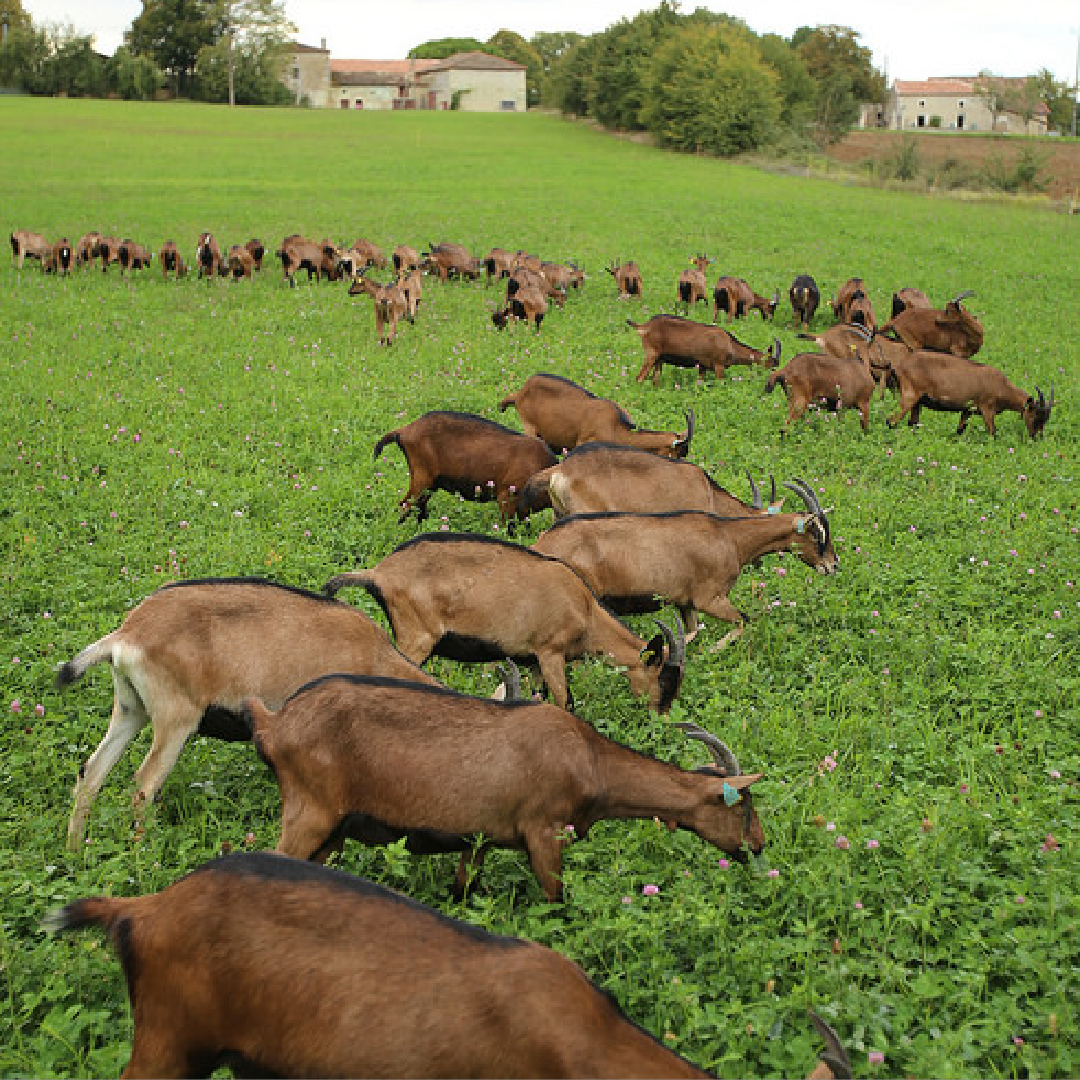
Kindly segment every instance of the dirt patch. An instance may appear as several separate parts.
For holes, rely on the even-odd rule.
[[[904,140],[914,139],[918,156],[924,168],[939,166],[948,158],[972,169],[981,169],[1000,161],[1007,168],[1014,164],[1022,147],[1034,146],[1037,158],[1041,164],[1039,179],[1046,181],[1045,193],[1053,200],[1080,200],[1080,141],[1049,138],[1029,139],[1004,135],[958,135],[885,131],[852,132],[825,151],[827,157],[849,165],[858,165],[873,159],[885,160],[894,157]]]

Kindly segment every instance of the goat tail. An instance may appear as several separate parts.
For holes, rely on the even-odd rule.
[[[113,635],[110,634],[89,645],[71,659],[57,668],[55,678],[56,689],[61,689],[82,678],[89,668],[103,662],[113,662]]]
[[[375,445],[373,453],[373,460],[378,460],[385,447],[392,442],[401,447],[400,434],[400,430],[394,430],[383,435]]]
[[[123,915],[129,911],[132,903],[131,899],[100,896],[76,900],[61,908],[54,909],[47,913],[42,921],[42,929],[50,935],[58,934],[91,926],[101,927],[112,939]]]
[[[375,582],[374,570],[357,570],[359,571],[344,572],[333,577],[325,583],[322,590],[325,595],[335,596],[340,589],[347,587],[358,587],[364,589],[377,599],[381,599],[379,589]]]
[[[501,400],[498,404],[498,408],[500,412],[505,412],[510,406],[517,407],[517,392],[508,395]]]

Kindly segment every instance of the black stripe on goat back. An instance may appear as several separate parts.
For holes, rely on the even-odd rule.
[[[366,675],[350,672],[323,674],[295,690],[286,700],[285,704],[304,692],[325,684],[335,682],[342,682],[354,685],[378,687],[392,689],[407,689],[419,693],[452,698],[469,700],[497,706],[524,707],[540,704],[526,699],[517,699],[503,701],[480,695],[469,695],[446,686],[405,679],[399,679],[386,676]]]
[[[672,511],[589,511],[567,515],[556,520],[545,532],[549,533],[572,526],[575,522],[623,519],[629,522],[640,519],[682,519],[705,518],[712,521],[723,522],[760,520],[760,515],[719,515],[703,510],[674,510]]]
[[[218,873],[252,877],[264,881],[340,889],[366,899],[401,905],[417,914],[426,916],[469,938],[482,943],[512,947],[530,945],[527,941],[518,938],[495,934],[479,926],[449,917],[430,907],[390,889],[353,874],[308,861],[295,859],[272,852],[233,852],[200,866],[193,874]]]
[[[418,420],[435,417],[443,417],[472,422],[506,433],[524,437],[522,433],[481,415],[461,411],[447,410],[433,410],[417,418]]]
[[[341,605],[335,598],[300,587],[273,581],[265,578],[254,576],[240,576],[238,577],[209,577],[171,582],[161,586],[155,591],[160,592],[193,586],[232,585],[248,585],[283,590],[295,595],[325,603]]]
[[[444,544],[463,543],[487,546],[517,553],[549,562],[559,561],[511,541],[484,534],[439,531],[423,534],[405,541],[396,547],[391,555],[422,544]]]

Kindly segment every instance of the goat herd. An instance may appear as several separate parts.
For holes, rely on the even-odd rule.
[[[751,792],[761,773],[744,773],[730,747],[696,724],[680,725],[713,759],[690,771],[622,747],[573,714],[564,666],[580,656],[597,655],[625,670],[632,693],[664,713],[678,694],[699,611],[733,625],[717,648],[737,638],[746,620],[728,598],[742,567],[771,552],[789,551],[825,575],[838,569],[826,512],[808,483],[787,481],[802,509],[784,514],[774,480],[767,502],[751,478],[753,502],[738,500],[688,460],[694,414],[682,432],[641,430],[620,407],[557,375],[535,374],[497,406],[517,411],[525,434],[472,414],[434,411],[382,436],[374,456],[394,443],[407,459],[410,481],[399,510],[423,520],[435,489],[497,503],[507,524],[550,506],[558,519],[531,547],[476,534],[426,533],[401,545],[372,568],[337,574],[317,594],[252,578],[181,581],[153,592],[110,632],[58,669],[58,685],[71,684],[100,662],[111,664],[115,691],[109,730],[78,774],[67,843],[81,848],[92,801],[129,742],[149,722],[154,738],[136,777],[135,814],[156,796],[191,734],[252,742],[281,789],[282,821],[277,853],[238,853],[216,860],[154,896],[78,900],[52,916],[54,929],[103,926],[118,950],[134,1010],[136,1039],[125,1075],[207,1075],[223,1063],[269,1075],[705,1075],[637,1027],[575,965],[542,946],[489,934],[352,876],[319,866],[350,837],[371,845],[404,840],[410,852],[462,852],[452,891],[460,899],[491,846],[523,849],[546,898],[562,899],[561,846],[605,818],[656,818],[743,860],[765,843]],[[723,373],[732,364],[763,364],[790,398],[789,427],[814,400],[861,410],[864,431],[873,390],[893,385],[912,424],[923,407],[960,412],[959,432],[977,409],[991,433],[1000,410],[1017,410],[1034,437],[1048,420],[1054,397],[1026,395],[994,368],[974,362],[983,330],[957,297],[939,311],[914,289],[895,294],[892,316],[879,331],[861,279],[851,279],[831,302],[838,324],[812,337],[822,352],[800,353],[779,369],[779,348],[752,350],[717,324],[755,311],[772,321],[778,305],[736,278],[720,277],[713,292],[713,325],[688,318],[694,304],[708,299],[703,255],[675,286],[686,315],[663,314],[635,324],[646,354],[637,378],[659,381],[664,364]],[[394,281],[379,286],[367,274],[386,263],[376,246],[362,240],[345,250],[290,235],[276,251],[290,285],[297,271],[351,281],[349,292],[373,297],[380,341],[392,344],[400,318],[415,319],[424,275],[507,281],[506,300],[491,313],[496,326],[523,320],[539,331],[549,300],[561,306],[582,271],[497,248],[480,260],[455,243],[393,251]],[[11,234],[13,256],[59,274],[95,261],[127,273],[151,264],[143,246],[90,233],[74,245],[21,231]],[[449,690],[421,667],[434,654],[465,662],[504,661],[502,697],[478,698]],[[194,260],[201,276],[251,277],[266,253],[258,240],[222,249],[206,232]],[[655,611],[674,605],[682,619],[645,641],[616,616]],[[821,298],[814,280],[800,275],[788,293],[799,325],[808,328]],[[828,1047],[813,1076],[851,1076],[836,1033],[811,1013]],[[333,595],[349,586],[367,590],[384,610],[394,634]],[[608,266],[622,296],[642,296],[641,270],[624,262]],[[521,697],[517,663],[538,673],[552,703]],[[184,275],[184,259],[171,241],[158,252],[162,275]]]

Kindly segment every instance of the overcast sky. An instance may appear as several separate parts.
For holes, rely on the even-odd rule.
[[[872,50],[874,65],[891,79],[920,79],[937,75],[972,75],[985,68],[998,75],[1023,76],[1048,67],[1060,81],[1073,85],[1080,28],[1080,4],[1075,0],[1034,0],[1018,4],[1010,0],[909,0],[902,4],[822,0],[752,0],[720,3],[683,0],[683,12],[702,6],[743,19],[753,31],[790,37],[800,25],[840,24],[858,31],[861,43]],[[298,41],[317,46],[324,37],[333,58],[372,59],[404,58],[410,47],[430,39],[457,35],[485,40],[499,29],[512,29],[527,38],[537,31],[599,32],[625,17],[657,7],[660,0],[642,4],[632,0],[285,0],[285,10],[298,28]],[[142,0],[22,0],[35,23],[58,22],[95,35],[98,50],[111,54],[142,7]]]

